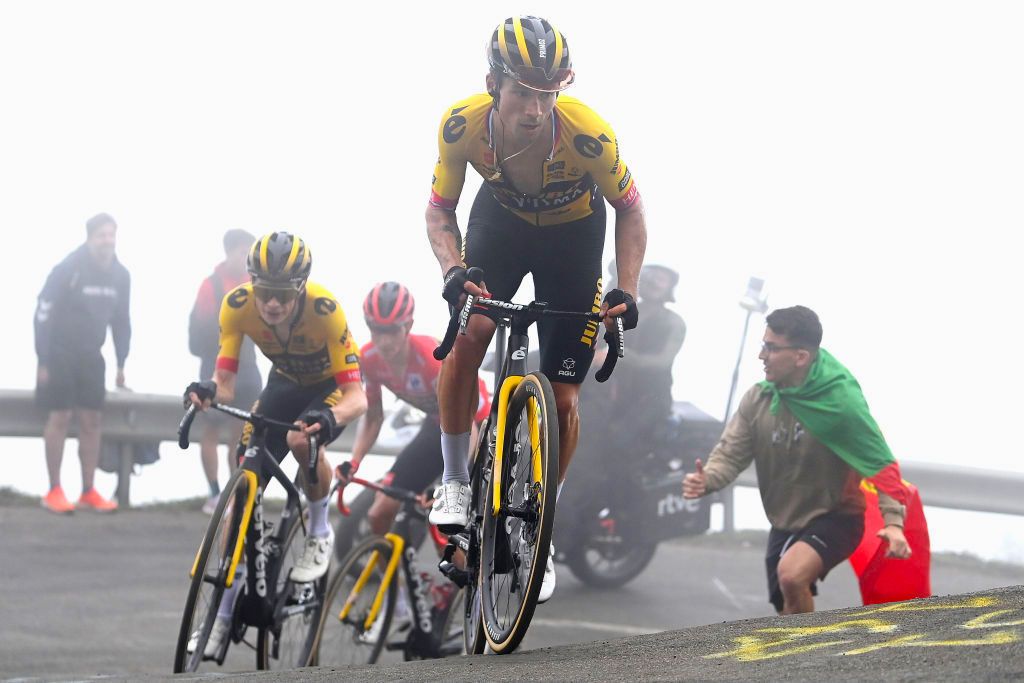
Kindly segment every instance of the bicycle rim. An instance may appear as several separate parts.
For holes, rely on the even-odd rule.
[[[471,554],[476,558],[474,562],[467,561],[467,568],[471,574],[470,581],[461,591],[464,595],[461,609],[463,621],[462,630],[464,650],[468,654],[482,654],[486,648],[487,643],[483,628],[479,587],[479,571],[483,514],[487,500],[487,490],[490,479],[488,475],[491,465],[489,449],[490,439],[490,423],[489,419],[484,422],[480,432],[479,442],[471,473],[471,496],[472,516],[466,533],[470,536]]]
[[[205,659],[203,653],[224,593],[227,573],[240,530],[239,526],[247,499],[248,483],[242,472],[238,470],[229,480],[221,495],[201,545],[194,573],[192,577],[180,628],[174,664],[174,673],[218,669],[218,661]],[[229,645],[224,663],[233,669],[242,670],[251,667],[251,660],[245,662],[240,651],[235,653]],[[195,635],[197,641],[194,652],[188,652],[189,643]],[[243,572],[235,582],[245,582]],[[238,596],[243,592],[243,586],[239,583]]]
[[[260,669],[284,670],[308,666],[311,662],[314,642],[319,624],[326,585],[326,576],[317,581],[306,584],[296,584],[288,579],[289,574],[296,561],[302,554],[305,540],[301,523],[297,520],[291,527],[287,537],[280,547],[275,547],[274,540],[268,540],[266,553],[277,558],[277,578],[276,601],[272,626],[260,629],[257,642],[257,660]]]
[[[553,391],[546,377],[533,373],[526,376],[512,394],[506,421],[501,478],[501,511],[496,517],[491,514],[494,493],[493,486],[488,487],[488,500],[485,510],[480,574],[481,612],[487,642],[494,652],[501,654],[513,651],[525,635],[534,612],[545,569],[553,525],[558,466],[558,428]]]
[[[319,666],[344,666],[376,663],[390,630],[397,593],[398,571],[394,574],[384,593],[384,598],[374,622],[367,628],[366,623],[381,586],[387,561],[391,557],[392,545],[384,537],[374,536],[361,542],[348,554],[331,580],[327,592],[314,647],[314,658]],[[345,612],[348,601],[352,605]]]

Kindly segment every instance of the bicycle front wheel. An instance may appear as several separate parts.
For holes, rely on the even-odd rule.
[[[493,515],[494,485],[489,486],[484,519],[480,580],[482,618],[488,644],[496,654],[511,653],[523,639],[533,616],[547,561],[553,525],[558,473],[558,426],[555,399],[548,379],[538,372],[525,376],[513,393],[509,402],[500,467],[495,463],[493,476],[500,479],[500,512]]]
[[[207,646],[226,588],[225,584],[239,536],[244,515],[250,497],[249,481],[241,469],[232,475],[221,494],[196,558],[179,633],[174,662],[174,673],[199,671],[202,667],[211,670],[225,663],[229,642],[224,642],[217,652],[206,655]],[[251,667],[251,659],[244,665],[238,654],[227,662],[233,670]],[[239,572],[233,583],[239,587],[235,594],[240,596],[243,587],[239,584],[244,581],[244,572]],[[244,552],[239,559],[239,564],[244,568],[245,559]],[[237,630],[233,625],[232,634]]]
[[[371,664],[377,661],[389,632],[397,595],[398,570],[393,574],[389,583],[381,590],[386,568],[394,547],[385,537],[373,536],[356,545],[343,562],[333,577],[327,590],[314,648],[314,656],[318,666],[339,666]],[[382,598],[378,604],[376,617],[367,623],[379,594]]]
[[[488,499],[487,490],[490,480],[489,472],[492,465],[490,454],[491,444],[491,427],[489,417],[482,425],[476,454],[471,467],[471,518],[466,533],[469,537],[470,550],[466,560],[467,568],[470,572],[470,582],[459,592],[463,594],[461,611],[463,619],[462,629],[463,645],[466,654],[481,654],[486,650],[487,643],[483,628],[479,587],[479,570],[484,509]]]
[[[327,580],[326,575],[318,580],[310,583],[298,584],[289,579],[290,572],[296,561],[302,554],[306,536],[303,532],[301,523],[297,520],[291,526],[284,541],[279,546],[272,540],[267,543],[266,551],[277,565],[276,596],[272,624],[260,629],[257,642],[257,661],[259,669],[284,670],[307,666],[311,664],[316,633],[319,626]]]

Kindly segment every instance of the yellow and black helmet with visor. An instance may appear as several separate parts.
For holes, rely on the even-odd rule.
[[[568,46],[564,36],[545,19],[533,16],[508,18],[494,30],[488,46],[488,61],[492,70],[510,78],[531,89],[546,92],[556,92],[566,89],[575,80]]]
[[[302,290],[310,273],[312,261],[310,250],[301,238],[286,232],[273,232],[258,239],[250,249],[247,261],[247,269],[252,281],[254,292],[260,299],[269,300],[264,295],[275,291],[280,293],[279,302],[284,298],[291,299]]]

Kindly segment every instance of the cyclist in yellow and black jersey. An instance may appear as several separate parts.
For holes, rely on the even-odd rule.
[[[350,382],[360,382],[359,348],[352,338],[344,312],[331,293],[319,284],[307,282],[303,293],[295,298],[295,313],[285,329],[267,324],[257,307],[259,300],[251,283],[237,287],[225,296],[220,315],[220,346],[216,368],[236,373],[243,337],[249,336],[265,356],[273,362],[273,372],[302,387],[333,380],[339,387]]]
[[[528,272],[533,275],[536,299],[556,310],[601,312],[609,324],[611,316],[622,316],[626,330],[637,325],[635,294],[646,245],[646,224],[636,181],[620,156],[618,141],[612,128],[582,101],[558,95],[573,82],[574,74],[566,38],[545,19],[530,16],[508,18],[495,29],[486,49],[490,70],[486,78],[487,93],[460,100],[445,112],[438,135],[439,154],[426,215],[428,237],[444,277],[443,297],[457,307],[467,291],[509,301]],[[444,474],[431,515],[432,523],[453,526],[465,525],[468,519],[469,477],[467,461],[470,421],[468,411],[475,389],[475,376],[496,326],[484,316],[474,316],[441,369],[439,392]],[[568,320],[539,322],[541,369],[552,381],[559,421],[559,481],[563,481],[579,435],[578,394],[593,359],[598,325]],[[615,241],[619,288],[609,291],[602,302],[602,257],[606,228],[605,199],[615,208]],[[454,212],[463,187],[467,163],[484,178],[470,213],[464,246]],[[554,570],[550,560],[538,602],[547,600],[554,588]],[[467,280],[466,270],[472,265],[484,269],[486,282],[480,287]]]
[[[326,572],[333,549],[334,533],[327,521],[328,492],[333,474],[322,449],[367,410],[367,400],[361,383],[358,346],[350,333],[343,309],[331,293],[318,284],[307,282],[312,261],[309,249],[301,239],[284,231],[265,235],[252,246],[247,265],[252,282],[229,291],[222,302],[220,316],[220,347],[213,379],[189,385],[185,397],[198,406],[208,407],[211,400],[229,404],[233,398],[239,351],[244,336],[249,336],[274,365],[255,408],[268,417],[302,425],[305,432],[288,432],[286,436],[268,437],[266,447],[279,461],[291,450],[304,472],[309,461],[306,433],[316,433],[321,447],[317,483],[304,482],[310,510],[310,529],[303,555],[297,559],[290,578],[300,583],[315,580]],[[233,597],[227,596],[221,606],[227,624]],[[247,429],[244,443],[252,429]]]

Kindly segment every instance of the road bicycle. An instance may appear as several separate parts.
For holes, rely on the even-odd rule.
[[[229,646],[243,642],[256,651],[257,669],[288,669],[310,665],[327,577],[311,582],[297,583],[290,580],[290,571],[302,551],[307,533],[304,505],[297,485],[288,478],[266,446],[266,436],[273,431],[302,431],[297,425],[271,419],[259,414],[215,403],[210,407],[252,424],[253,431],[239,468],[232,474],[222,492],[190,572],[191,579],[175,652],[174,673],[193,672],[205,665],[245,667],[243,651]],[[243,582],[233,606],[229,633],[216,653],[207,658],[205,651],[224,593],[237,582]],[[262,496],[266,487],[273,479],[281,483],[287,498],[276,522],[268,519]],[[197,409],[190,405],[179,427],[179,445],[183,450],[189,447],[189,431]],[[314,484],[317,480],[318,444],[315,435],[309,435],[310,463],[305,476]],[[249,627],[256,629],[255,644],[244,639]]]
[[[487,647],[499,654],[513,652],[523,639],[532,620],[549,553],[554,518],[559,462],[558,418],[554,395],[549,379],[541,372],[527,373],[526,361],[529,350],[528,328],[542,319],[576,319],[585,325],[587,336],[596,342],[601,316],[596,312],[553,311],[542,301],[522,305],[468,294],[464,305],[453,313],[445,337],[433,354],[439,361],[449,355],[458,334],[465,334],[471,315],[484,313],[510,332],[501,370],[496,379],[497,397],[482,428],[470,471],[470,521],[464,531],[451,535],[438,568],[465,591],[463,634],[467,653],[480,654]],[[596,376],[600,383],[607,380],[624,351],[622,320],[616,317],[616,326],[604,336],[610,350]],[[470,268],[468,277],[478,284],[484,275],[479,268]],[[453,561],[457,550],[464,551],[465,567],[460,567]]]
[[[429,526],[431,536],[439,548],[448,541],[435,527],[426,523],[427,512],[416,492],[351,476],[351,482],[382,493],[402,502],[392,530],[384,536],[375,535],[359,540],[340,563],[326,590],[323,611],[314,646],[314,661],[320,666],[374,664],[384,651],[400,651],[405,660],[436,658],[463,653],[462,622],[462,591],[439,575],[434,580],[417,566],[418,543],[412,539],[423,539],[422,528]],[[408,611],[409,629],[400,637],[395,637],[395,616],[400,604]],[[349,514],[340,489],[338,503],[343,515]],[[351,471],[350,462],[341,464],[342,474],[348,478]],[[398,593],[404,590],[404,600]]]

